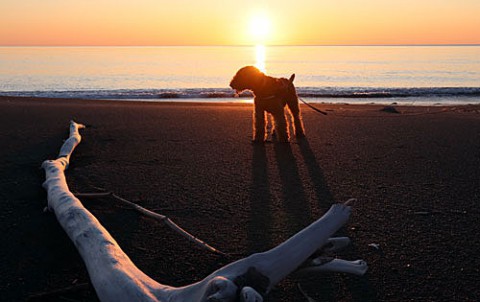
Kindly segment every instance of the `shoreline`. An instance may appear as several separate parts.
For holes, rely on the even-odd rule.
[[[63,104],[68,103],[87,103],[107,105],[114,105],[117,103],[123,103],[131,105],[137,104],[142,105],[142,104],[189,105],[205,105],[209,106],[214,105],[227,105],[252,106],[253,102],[252,98],[245,97],[237,98],[223,98],[212,100],[209,98],[183,98],[161,99],[106,99],[76,98],[39,97],[23,96],[9,96],[0,94],[0,101],[31,102],[38,102],[59,103]],[[367,98],[363,101],[347,102],[354,98],[333,98],[339,101],[330,102],[320,99],[301,98],[311,104],[317,106],[340,106],[381,107],[390,106],[406,108],[413,108],[417,107],[422,108],[463,107],[471,107],[473,108],[480,107],[480,103],[453,101],[446,103],[439,101],[433,101],[429,102],[416,100],[420,99],[429,99],[429,98],[393,98],[386,98],[387,102],[373,102],[371,98]],[[300,101],[300,107],[306,107],[306,105]],[[431,99],[437,100],[439,98],[433,97]],[[472,100],[477,98],[468,98]],[[408,102],[403,100],[409,99]]]
[[[351,219],[337,235],[350,237],[353,244],[337,256],[348,260],[365,259],[370,269],[363,278],[340,274],[317,274],[304,278],[287,278],[272,291],[265,301],[303,301],[297,283],[314,299],[325,301],[396,301],[400,300],[453,301],[475,301],[479,296],[480,260],[477,256],[476,238],[480,230],[478,204],[480,193],[480,106],[394,106],[401,114],[380,111],[385,105],[362,105],[314,104],[329,114],[325,117],[301,105],[307,136],[306,141],[287,144],[266,143],[260,146],[250,144],[252,104],[116,102],[106,101],[0,97],[0,200],[4,210],[0,213],[3,236],[0,293],[4,300],[59,301],[64,298],[80,301],[95,301],[96,297],[81,258],[52,214],[43,212],[46,202],[46,195],[41,185],[45,177],[39,167],[42,161],[54,157],[66,136],[69,119],[88,125],[82,132],[82,141],[73,154],[66,179],[72,192],[96,192],[102,188],[169,217],[179,225],[218,249],[241,257],[265,250],[281,242],[323,214],[330,204],[355,197],[360,200],[354,207]],[[198,249],[165,227],[124,208],[111,199],[81,199],[84,204],[104,225],[135,264],[148,275],[164,284],[179,286],[197,281],[231,261]],[[371,243],[378,244],[379,250],[370,247]],[[74,287],[59,294],[54,291]]]

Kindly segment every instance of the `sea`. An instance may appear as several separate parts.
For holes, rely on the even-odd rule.
[[[65,98],[104,99],[122,101],[182,102],[251,102],[253,96],[247,92],[237,96],[229,86],[229,82],[238,69],[247,65],[254,65],[269,75],[277,77],[288,77],[295,72],[295,83],[299,97],[310,103],[333,103],[435,105],[480,104],[480,45],[450,46],[257,46],[186,46],[134,47],[0,47],[0,95]]]

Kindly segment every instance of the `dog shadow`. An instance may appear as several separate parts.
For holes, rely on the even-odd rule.
[[[309,143],[307,138],[304,138],[300,140],[299,139],[298,144],[299,148],[304,164],[307,168],[310,180],[313,185],[313,187],[316,199],[318,202],[318,206],[322,212],[327,211],[331,205],[335,203],[335,199],[329,188],[323,172]]]
[[[271,247],[278,242],[272,238],[271,233],[274,226],[272,214],[274,203],[275,198],[271,192],[272,188],[268,173],[269,169],[269,164],[267,153],[267,148],[269,153],[273,150],[275,162],[270,164],[276,164],[279,173],[280,185],[275,184],[275,188],[280,190],[279,194],[274,194],[281,196],[282,203],[281,206],[287,217],[287,228],[291,230],[299,231],[305,227],[307,222],[311,220],[311,214],[308,206],[308,202],[304,192],[296,161],[292,150],[290,144],[267,143],[265,144],[253,144],[252,179],[252,183],[250,189],[250,214],[248,232],[248,236],[249,252],[255,252],[262,251]]]
[[[298,142],[299,149],[313,186],[316,199],[318,202],[318,206],[322,212],[327,211],[330,206],[336,202],[326,180],[323,172],[310,145],[308,139],[304,138]],[[368,274],[360,277],[351,275],[345,275],[341,274],[340,278],[351,296],[353,301],[377,301],[376,292],[370,282]],[[322,282],[318,282],[318,278],[315,278],[313,288],[315,292],[321,292],[323,302],[333,300],[333,292],[334,288],[332,287],[334,274],[326,274],[321,277]],[[359,253],[353,242],[348,249],[348,255],[351,257],[359,257]],[[336,235],[340,236],[350,237],[347,228],[342,228]]]
[[[281,199],[284,211],[287,213],[287,227],[291,230],[299,231],[308,225],[305,224],[312,220],[312,215],[299,172],[297,164],[291,145],[287,143],[274,143],[274,149],[275,159],[281,183],[282,197]]]
[[[271,242],[270,232],[265,230],[269,230],[272,224],[272,218],[269,201],[271,200],[270,188],[268,176],[268,169],[266,149],[265,144],[253,144],[252,177],[252,184],[250,188],[250,215],[247,233],[248,239],[248,252],[254,252],[263,251]]]
[[[332,204],[336,202],[327,182],[322,169],[317,160],[308,140],[303,138],[296,144],[273,143],[261,144],[253,144],[252,150],[253,154],[252,167],[252,183],[250,189],[250,217],[247,231],[249,252],[257,252],[266,250],[277,243],[272,234],[274,223],[272,215],[272,209],[275,198],[271,191],[280,186],[281,204],[286,214],[286,226],[289,230],[300,231],[310,222],[317,217],[312,217],[308,195],[305,190],[298,166],[302,160],[312,184],[314,197],[321,212],[327,211]],[[360,277],[329,273],[298,278],[304,291],[321,296],[322,301],[335,301],[340,287],[345,287],[354,301],[376,301],[376,293],[369,282],[368,275]],[[272,185],[273,177],[269,180],[269,168],[272,164],[276,166],[278,173],[278,178],[281,183]],[[358,252],[353,244],[348,250],[348,256],[353,257],[358,257]],[[348,231],[344,228],[339,231],[338,236],[348,236]],[[271,155],[272,147],[274,161],[270,162]]]

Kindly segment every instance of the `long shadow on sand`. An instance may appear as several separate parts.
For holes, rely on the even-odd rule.
[[[273,221],[272,214],[274,198],[270,192],[271,188],[268,173],[269,163],[266,148],[273,146],[275,164],[278,168],[279,178],[281,182],[279,186],[275,186],[281,188],[282,209],[286,214],[287,219],[286,224],[287,228],[295,232],[299,231],[312,221],[311,213],[297,165],[297,162],[290,144],[253,144],[253,151],[252,174],[252,183],[250,193],[250,217],[248,229],[248,243],[249,252],[257,252],[262,251],[273,246],[271,231],[273,227]],[[325,281],[322,287],[322,298],[328,301],[333,300],[333,288],[327,279],[322,279]]]
[[[273,198],[270,192],[271,188],[270,181],[268,175],[268,161],[266,148],[272,146],[274,151],[276,165],[277,165],[281,182],[281,190],[282,210],[286,213],[288,229],[298,231],[305,227],[307,222],[311,220],[308,204],[299,174],[295,158],[292,151],[290,144],[275,144],[271,145],[257,144],[253,144],[253,151],[252,174],[252,184],[250,190],[250,216],[248,232],[248,236],[249,252],[256,252],[271,248],[273,244],[271,234],[271,230],[273,226],[272,212],[273,210]]]
[[[334,198],[325,179],[324,175],[320,167],[307,139],[304,139],[299,141],[298,145],[305,165],[308,171],[310,179],[314,187],[314,189],[319,208],[324,212],[335,202]]]
[[[325,212],[336,201],[330,190],[322,170],[308,141],[304,139],[298,143],[300,153],[302,158],[297,160],[290,144],[273,144],[275,163],[278,169],[281,188],[282,207],[287,215],[287,226],[289,230],[298,231],[305,227],[310,222],[317,217],[312,217],[308,200],[298,167],[298,160],[302,160],[307,169],[309,177],[314,188],[314,192],[320,211]],[[273,145],[253,144],[252,183],[250,190],[250,216],[248,228],[248,253],[263,251],[274,244],[271,232],[273,224],[272,210],[274,199],[271,193],[271,181],[268,176],[269,166],[269,159],[267,155],[267,148]],[[367,276],[360,277],[331,274],[326,273],[299,279],[307,293],[317,293],[323,301],[334,301],[339,286],[345,287],[353,301],[376,301],[376,294],[371,286]],[[354,246],[350,246],[348,255],[360,258]],[[338,235],[343,236],[348,236],[347,230],[341,230]]]
[[[299,231],[305,227],[307,222],[311,221],[311,213],[308,200],[307,200],[301,178],[298,170],[297,163],[290,144],[285,144],[274,144],[274,149],[276,162],[278,169],[281,182],[282,194],[283,209],[287,214],[287,226],[289,230]]]
[[[299,143],[300,152],[302,156],[304,163],[307,168],[311,182],[312,182],[319,207],[324,213],[332,204],[336,202],[329,188],[321,168],[307,139],[302,139]],[[346,276],[342,275],[342,279],[353,301],[377,301],[376,292],[373,288],[367,276],[358,277],[356,276]],[[315,291],[321,293],[323,301],[333,300],[333,297],[329,298],[325,294],[331,294],[333,289],[331,285],[332,283],[332,277],[330,274],[326,274],[321,277],[321,283],[316,280],[315,287]],[[361,258],[353,243],[349,248],[349,256]],[[344,227],[337,235],[350,237]]]
[[[272,222],[271,210],[269,209],[271,197],[268,176],[268,171],[266,150],[264,144],[253,144],[253,150],[252,173],[252,184],[250,190],[250,216],[248,228],[248,249],[249,253],[262,251],[269,247],[271,240],[270,232],[264,231],[270,229]]]

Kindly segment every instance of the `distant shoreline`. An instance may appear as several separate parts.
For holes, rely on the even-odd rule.
[[[471,44],[467,43],[468,44],[340,44],[318,45],[301,44],[299,45],[264,45],[267,47],[365,47],[391,47],[403,46],[412,47],[420,47],[425,46],[429,47],[456,46],[468,46],[466,47],[475,46],[473,47],[480,46],[480,43],[475,43]],[[244,45],[0,45],[0,47],[253,47],[257,44],[246,44]]]
[[[462,98],[448,97],[402,97],[380,98],[382,97],[368,98],[339,97],[331,98],[316,98],[305,97],[301,98],[308,103],[316,105],[366,105],[383,106],[387,105],[404,106],[432,107],[453,106],[473,106],[480,105],[480,97],[466,97]],[[82,101],[97,102],[141,103],[192,104],[237,104],[241,105],[246,104],[252,105],[253,101],[253,97],[227,98],[191,98],[187,97],[175,98],[145,98],[141,99],[135,98],[105,98],[57,97],[18,96],[4,95],[0,92],[0,99],[40,101],[47,101],[51,102],[55,100],[62,102]]]

